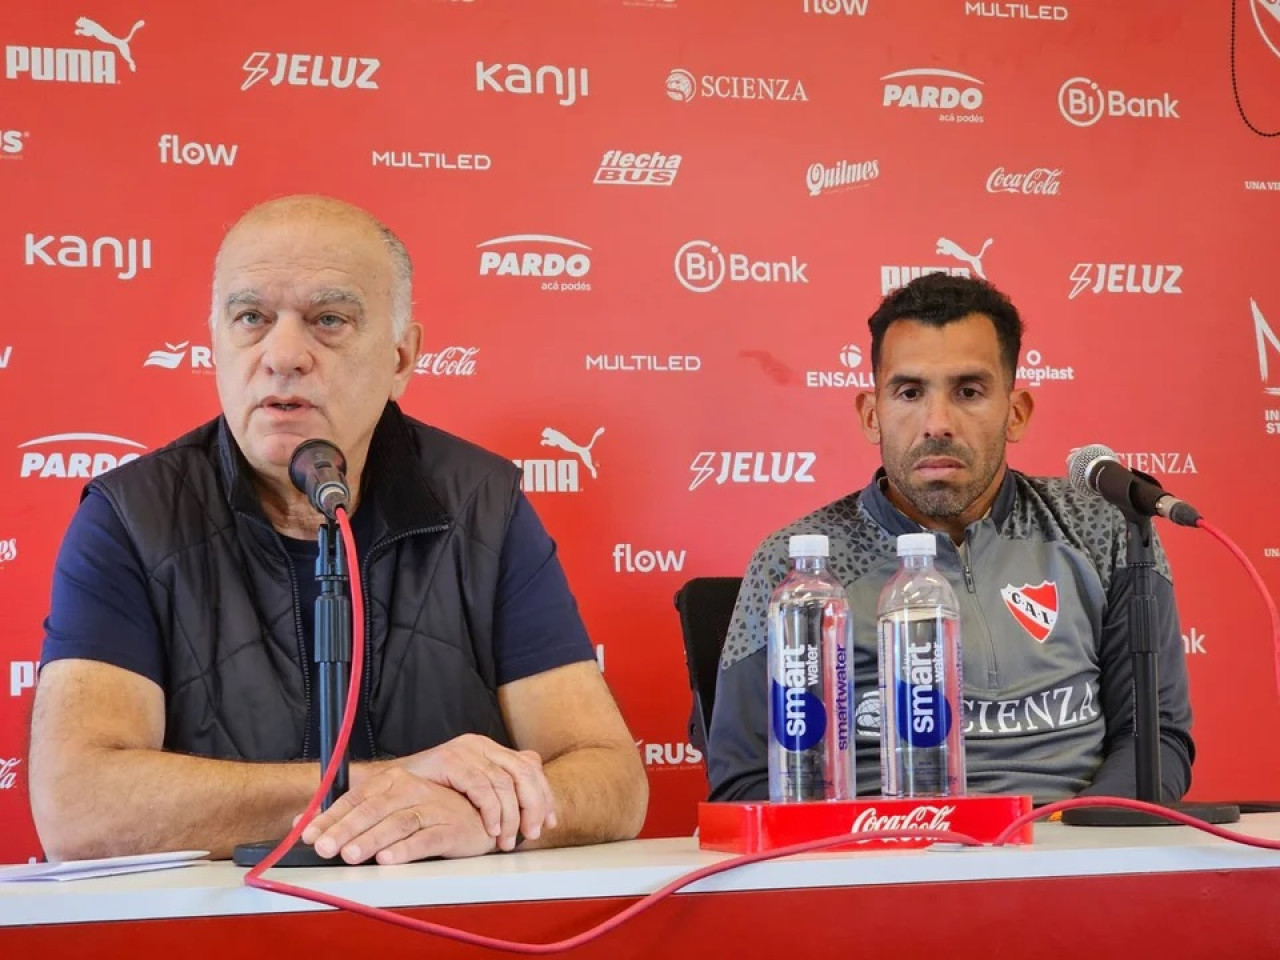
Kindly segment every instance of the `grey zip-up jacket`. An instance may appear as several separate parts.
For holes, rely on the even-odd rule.
[[[1101,499],[1076,493],[1064,478],[1031,478],[1009,469],[989,515],[967,527],[963,553],[944,535],[939,534],[937,566],[949,579],[960,603],[968,789],[973,794],[1030,794],[1038,803],[1079,794],[1134,796],[1136,791],[1127,608],[1133,580],[1126,566],[1126,526],[1122,513]],[[821,533],[830,537],[830,568],[848,590],[854,622],[854,695],[858,793],[880,792],[876,617],[880,589],[897,568],[896,536],[922,529],[892,505],[881,490],[882,469],[864,490],[835,501],[769,536],[755,552],[745,576],[722,653],[707,751],[712,801],[767,799],[767,611],[770,595],[789,570],[788,539],[793,534]],[[1194,750],[1184,653],[1168,563],[1157,541],[1155,630],[1158,648],[1163,800],[1177,800],[1188,790]]]

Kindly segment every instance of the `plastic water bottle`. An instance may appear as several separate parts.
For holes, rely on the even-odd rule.
[[[899,535],[896,545],[901,567],[883,588],[878,605],[879,687],[881,702],[881,746],[882,794],[895,797],[954,796],[966,793],[962,692],[963,688],[960,627],[957,598],[948,580],[935,568],[936,538],[933,533]]]
[[[789,546],[792,568],[771,596],[768,615],[769,723],[768,770],[771,802],[794,802],[845,799],[854,796],[852,722],[852,622],[846,588],[828,569],[829,538],[822,535],[791,536]]]

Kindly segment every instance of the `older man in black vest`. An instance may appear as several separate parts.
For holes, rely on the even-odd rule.
[[[520,474],[512,462],[404,415],[396,404],[413,372],[422,330],[411,318],[411,264],[399,238],[366,212],[330,198],[303,196],[273,201],[250,210],[227,234],[216,257],[211,327],[222,415],[166,446],[89,483],[59,552],[32,724],[30,792],[36,826],[49,857],[59,860],[198,847],[226,857],[237,842],[284,834],[318,783],[318,726],[311,640],[319,515],[288,481],[288,463],[299,442],[316,436],[337,444],[347,458],[355,537],[368,610],[366,674],[351,742],[351,790],[303,834],[321,855],[394,864],[430,856],[468,856],[525,846],[585,843],[634,837],[644,820],[648,786],[633,740],[606,687],[550,538],[520,489]]]

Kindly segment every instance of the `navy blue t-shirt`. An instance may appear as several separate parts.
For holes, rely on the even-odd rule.
[[[144,676],[164,688],[167,666],[165,645],[151,606],[141,563],[118,517],[105,497],[92,491],[77,508],[59,551],[52,583],[51,612],[46,620],[41,664],[75,657],[108,663]],[[493,642],[498,686],[567,664],[596,657],[551,539],[526,497],[519,493],[502,547],[493,629]],[[314,573],[318,550],[317,542],[281,537],[293,566],[298,589],[307,659],[315,691],[318,669],[313,662],[314,603],[320,592]],[[369,513],[357,509],[350,522],[361,557],[369,547]],[[365,738],[354,735],[362,728],[365,704],[361,698],[349,750],[352,760],[368,759]],[[312,744],[319,743],[318,710],[313,698],[310,723]]]

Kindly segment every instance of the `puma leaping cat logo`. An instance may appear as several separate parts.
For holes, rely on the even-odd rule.
[[[115,37],[99,24],[87,17],[79,17],[76,22],[75,35],[91,37],[105,44],[115,47],[132,72],[136,72],[136,66],[130,54],[129,45],[134,35],[138,29],[145,25],[145,21],[140,20],[135,23],[126,37],[122,39]]]
[[[580,457],[584,465],[591,475],[593,479],[597,478],[597,470],[592,457],[592,448],[597,439],[604,433],[605,428],[601,427],[596,430],[588,444],[581,446],[573,442],[564,434],[548,426],[542,432],[541,445],[555,447]]]
[[[986,279],[981,263],[981,259],[993,241],[990,237],[984,243],[980,251],[975,255],[970,255],[954,242],[944,237],[940,237],[937,242],[936,253],[940,255],[947,255],[962,261],[970,265],[974,273],[981,279]]]

